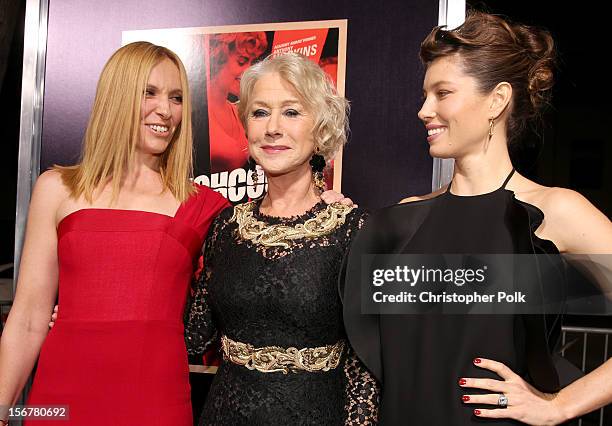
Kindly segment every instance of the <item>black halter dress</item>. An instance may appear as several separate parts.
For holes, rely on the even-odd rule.
[[[478,356],[500,361],[541,389],[551,391],[559,387],[550,352],[560,328],[559,318],[540,315],[449,315],[432,314],[412,315],[364,315],[360,313],[359,266],[362,254],[400,253],[411,254],[453,254],[485,253],[496,254],[527,253],[559,253],[553,243],[536,237],[534,232],[543,220],[543,213],[532,205],[516,200],[513,193],[505,188],[512,175],[513,170],[500,188],[492,192],[475,196],[456,196],[449,190],[434,198],[385,208],[373,215],[357,237],[345,262],[344,315],[348,336],[358,355],[382,382],[382,398],[379,418],[383,425],[465,425],[485,423],[500,425],[517,424],[510,420],[487,420],[473,415],[474,405],[462,404],[461,395],[473,393],[489,393],[463,389],[457,385],[461,377],[487,377],[499,379],[494,373],[475,367],[471,361]]]

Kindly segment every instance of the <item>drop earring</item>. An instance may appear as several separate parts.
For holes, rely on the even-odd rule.
[[[319,152],[318,147],[313,154],[310,160],[310,164],[313,174],[313,181],[316,188],[323,192],[327,189],[324,179],[323,171],[325,167],[326,163],[324,158]]]
[[[251,174],[251,178],[254,186],[257,185],[259,176],[257,170],[255,160],[251,157],[249,155],[248,164],[248,170],[249,170]]]
[[[489,144],[492,138],[494,130],[494,119],[490,118],[489,121],[489,127],[488,136],[486,141],[484,145],[484,152],[486,153],[488,150]]]

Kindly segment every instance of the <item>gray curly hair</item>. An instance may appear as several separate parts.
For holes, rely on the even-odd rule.
[[[278,73],[281,78],[292,85],[306,106],[315,116],[315,123],[313,129],[313,136],[316,147],[326,160],[331,159],[339,149],[346,143],[349,130],[348,123],[348,117],[350,110],[349,102],[343,97],[338,94],[329,76],[315,63],[304,56],[296,53],[288,53],[275,56],[270,56],[246,70],[241,77],[240,92],[240,100],[238,104],[239,116],[245,129],[247,128],[248,113],[252,100],[252,94],[255,84],[263,75],[271,73]]]

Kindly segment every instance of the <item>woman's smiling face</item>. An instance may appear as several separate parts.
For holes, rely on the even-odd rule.
[[[293,86],[281,78],[278,73],[273,72],[262,75],[254,86],[248,111],[247,126],[247,135],[249,142],[249,151],[251,156],[264,170],[268,176],[277,176],[302,169],[310,171],[309,161],[315,149],[313,134],[314,119],[313,114],[309,111]]]
[[[461,59],[457,56],[449,56],[436,59],[428,66],[424,81],[423,90],[424,101],[418,115],[425,125],[428,133],[427,140],[430,145],[430,153],[433,157],[444,158],[455,158],[460,157],[480,148],[487,137],[490,111],[487,95],[483,95],[478,89],[477,80],[465,74],[461,66]]]
[[[144,153],[156,155],[162,154],[168,147],[176,130],[182,121],[182,89],[180,73],[178,68],[170,59],[164,59],[152,68],[147,84],[146,92],[143,98],[141,109],[142,119],[140,131],[140,140],[136,150]]]

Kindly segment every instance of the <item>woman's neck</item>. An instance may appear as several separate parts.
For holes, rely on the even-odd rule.
[[[287,174],[276,176],[268,176],[268,191],[263,200],[260,207],[260,211],[271,216],[288,217],[299,215],[307,211],[321,200],[312,180],[312,174],[307,164],[308,168],[307,172],[291,172]]]
[[[144,187],[159,186],[162,182],[159,170],[159,157],[155,156],[147,155],[136,153],[135,159],[130,166],[125,169],[122,179],[121,187],[128,189],[136,189],[139,187]]]
[[[455,159],[454,171],[451,190],[453,194],[462,195],[477,195],[491,192],[499,188],[513,168],[505,142],[502,144],[491,144],[489,149],[474,153]]]

